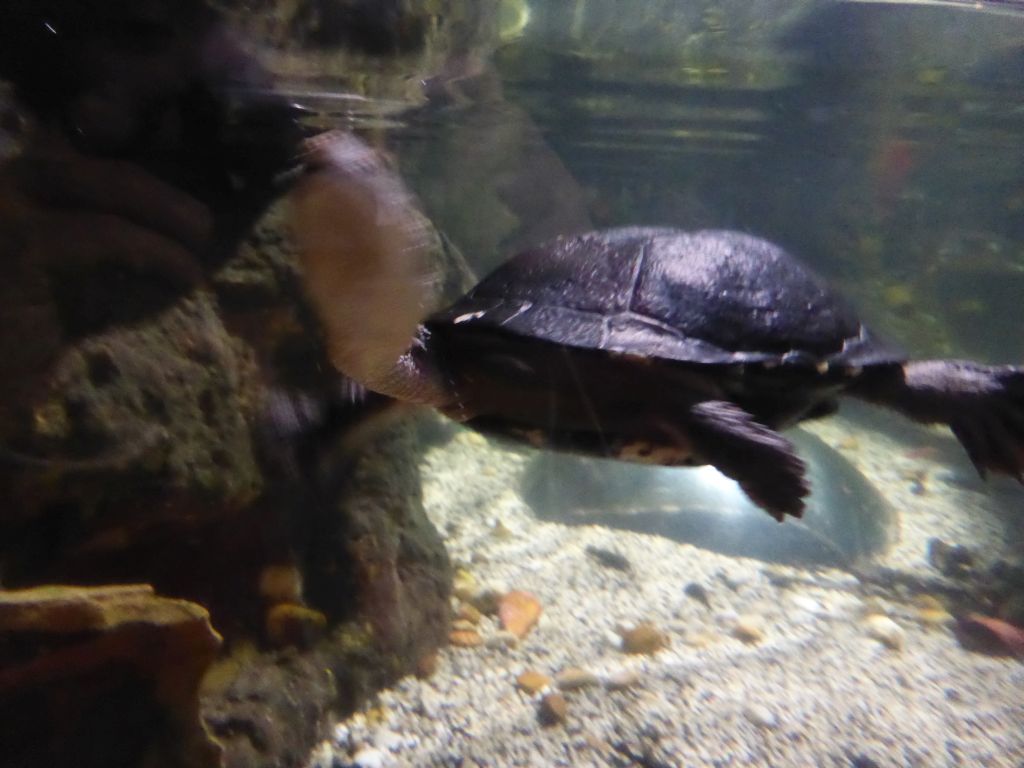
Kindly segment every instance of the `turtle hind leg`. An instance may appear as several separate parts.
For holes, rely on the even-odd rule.
[[[790,442],[777,432],[755,420],[753,416],[736,404],[728,401],[711,400],[698,403],[690,408],[687,421],[695,450],[699,457],[736,481],[751,499],[781,522],[786,514],[798,517],[802,515],[805,496],[810,492],[805,476],[805,465]]]
[[[982,478],[990,471],[1009,475],[1024,483],[1024,368],[1009,366],[987,366],[967,361],[945,360],[929,360],[907,363],[895,375],[873,380],[868,378],[852,392],[870,401],[896,409],[915,421],[928,424],[947,424],[964,448]]]

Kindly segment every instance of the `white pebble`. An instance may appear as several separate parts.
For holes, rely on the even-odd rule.
[[[509,648],[517,646],[519,642],[519,638],[512,632],[505,630],[499,630],[485,638],[485,647],[492,649]]]
[[[823,605],[813,598],[805,595],[798,595],[792,595],[791,600],[793,607],[815,616],[826,616],[828,612]]]
[[[626,667],[611,671],[604,679],[605,686],[610,690],[622,690],[633,686],[637,684],[641,681],[641,674],[637,669]]]
[[[324,741],[319,744],[311,754],[307,763],[308,768],[330,768],[334,762],[332,749],[330,743]]]
[[[373,740],[374,745],[379,749],[392,752],[400,750],[404,746],[405,738],[401,735],[391,730],[382,728],[375,732]]]
[[[379,749],[371,747],[365,747],[357,751],[352,758],[352,764],[353,768],[382,768],[390,762],[387,755]]]
[[[434,720],[439,715],[442,703],[439,696],[429,689],[425,689],[421,692],[418,704],[416,708],[421,715]]]
[[[556,685],[560,690],[567,691],[571,691],[600,684],[600,679],[593,673],[587,670],[580,668],[569,668],[557,674],[555,680]]]
[[[622,639],[618,633],[612,630],[606,630],[603,635],[606,642],[609,646],[617,650],[621,649]]]
[[[893,650],[901,650],[905,642],[905,631],[894,621],[885,615],[873,614],[865,620],[868,634],[888,647]]]
[[[720,625],[725,626],[734,625],[740,616],[735,610],[727,608],[717,612],[714,617],[716,622]]]
[[[339,723],[335,727],[332,734],[334,743],[341,747],[349,746],[351,737],[350,730],[347,724],[343,723]]]
[[[778,718],[774,712],[760,705],[752,704],[745,707],[744,712],[745,717],[753,724],[761,728],[770,730],[776,728],[779,723]]]

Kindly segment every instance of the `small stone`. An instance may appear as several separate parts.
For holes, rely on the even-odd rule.
[[[312,753],[307,759],[307,768],[331,768],[334,764],[334,753],[329,742],[324,741],[317,745]]]
[[[335,744],[342,747],[347,746],[350,740],[350,729],[345,723],[339,723],[334,727],[332,734],[332,738]]]
[[[576,667],[571,667],[562,671],[556,676],[555,681],[559,689],[563,691],[571,691],[598,685],[600,684],[600,679],[593,673],[587,670]]]
[[[710,632],[702,631],[695,631],[684,636],[683,641],[687,646],[697,649],[707,648],[717,643],[719,639],[716,635]]]
[[[879,641],[892,650],[902,650],[905,642],[905,632],[896,622],[886,616],[878,614],[872,614],[865,619],[865,625],[870,636]]]
[[[621,647],[624,652],[635,654],[653,654],[669,645],[668,637],[659,629],[651,623],[644,622],[631,629],[622,629],[618,630],[621,640]]]
[[[523,638],[535,625],[540,617],[542,610],[539,600],[533,595],[525,591],[515,590],[502,596],[498,605],[498,614],[502,627],[519,638]]]
[[[478,624],[482,618],[482,614],[474,605],[467,603],[462,603],[459,607],[456,615],[456,619],[468,622],[473,625]]]
[[[499,630],[486,638],[485,644],[487,648],[495,649],[502,648],[510,648],[518,646],[519,638],[511,632],[504,630]]]
[[[374,733],[373,740],[374,746],[381,750],[389,752],[395,752],[399,750],[404,746],[405,738],[400,734],[387,728],[380,728]]]
[[[821,616],[827,614],[827,611],[822,604],[813,598],[805,595],[796,594],[791,596],[791,602],[794,608],[815,616]]]
[[[527,670],[519,675],[516,679],[516,684],[519,689],[529,694],[534,694],[551,685],[552,679],[548,676],[535,670]]]
[[[475,631],[475,624],[464,619],[455,619],[452,623],[452,629],[455,631]]]
[[[720,571],[716,573],[717,578],[731,591],[736,592],[744,585],[745,580],[741,578],[737,578],[723,571]]]
[[[515,538],[515,533],[505,524],[501,520],[497,520],[494,525],[491,531],[491,535],[498,541],[508,541]]]
[[[955,619],[948,613],[940,599],[931,594],[924,594],[916,597],[914,601],[913,615],[917,622],[927,627],[940,627],[954,624]]]
[[[938,538],[931,538],[927,544],[927,558],[929,563],[946,576],[952,578],[963,578],[969,574],[974,565],[974,555],[968,548],[960,544],[951,545]]]
[[[792,587],[796,584],[797,579],[789,569],[773,566],[768,566],[761,571],[769,584],[779,589],[788,589]]]
[[[622,649],[622,641],[621,632],[623,631],[621,627],[618,627],[614,629],[605,629],[601,633],[606,643],[611,647],[621,651]]]
[[[623,555],[615,551],[591,545],[586,547],[585,553],[601,565],[628,573],[632,571],[632,567],[630,561]]]
[[[777,728],[779,724],[778,718],[774,712],[760,705],[752,704],[744,708],[744,715],[751,723],[760,728],[771,730]]]
[[[423,716],[432,720],[438,718],[443,706],[442,700],[440,695],[428,687],[424,687],[420,692],[418,699],[415,704],[415,710],[418,714]]]
[[[884,600],[877,596],[872,595],[865,598],[861,601],[860,608],[861,615],[865,618],[871,615],[876,614],[885,615],[888,609],[888,605]]]
[[[483,638],[476,630],[453,630],[449,635],[449,640],[451,645],[459,647],[475,647],[483,644]]]
[[[432,677],[437,671],[439,664],[439,654],[435,651],[430,651],[419,658],[416,664],[416,676],[421,679],[426,679]]]
[[[499,609],[501,600],[505,591],[488,587],[479,589],[472,593],[466,601],[484,615],[492,615],[497,613]]]
[[[361,713],[365,719],[366,723],[371,726],[377,726],[388,722],[391,717],[391,711],[385,706],[380,705],[376,706],[372,706],[366,709]]]
[[[764,638],[764,620],[759,616],[751,614],[738,616],[732,630],[733,636],[745,643],[750,644],[755,644],[761,642]]]
[[[272,606],[265,614],[265,630],[268,641],[274,646],[280,648],[289,646],[308,647],[322,635],[327,623],[326,617],[323,613],[301,605],[283,603]]]
[[[539,719],[542,725],[547,726],[552,726],[564,723],[566,721],[568,713],[568,705],[566,700],[562,694],[558,693],[549,693],[542,697],[539,705],[538,714]]]
[[[259,585],[259,591],[262,597],[270,604],[283,603],[301,604],[303,588],[302,583],[302,574],[294,564],[279,564],[265,567],[260,574]]]
[[[476,579],[470,571],[464,568],[460,568],[456,570],[453,582],[453,594],[459,599],[470,603],[478,590],[478,584]]]
[[[704,607],[710,609],[711,607],[709,596],[707,590],[700,584],[696,582],[690,582],[685,586],[684,591],[685,594],[701,603]]]
[[[476,449],[482,448],[486,448],[488,444],[486,438],[478,432],[467,431],[462,435],[462,439],[465,444]]]
[[[931,594],[921,594],[914,597],[914,603],[916,608],[929,610],[944,610],[944,603],[938,598]]]
[[[940,627],[952,625],[955,621],[953,616],[943,609],[918,608],[915,613],[915,617],[920,624],[927,627]]]
[[[613,691],[630,688],[638,684],[642,679],[639,671],[633,668],[623,667],[613,671],[606,676],[604,683],[606,688]]]
[[[838,441],[836,447],[841,451],[857,451],[860,447],[860,442],[856,437],[848,436]]]
[[[372,747],[364,747],[359,750],[352,756],[351,761],[353,768],[383,768],[386,764],[387,755],[380,750]]]

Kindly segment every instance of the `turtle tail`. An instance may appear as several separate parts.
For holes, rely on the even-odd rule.
[[[908,362],[891,375],[877,378],[865,377],[853,393],[867,400],[894,408],[917,422],[947,424],[964,448],[979,474],[984,478],[989,471],[1009,475],[1024,483],[1024,368],[1012,366],[987,366],[968,361],[948,360]]]

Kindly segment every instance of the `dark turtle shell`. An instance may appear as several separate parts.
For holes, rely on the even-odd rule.
[[[622,228],[560,238],[519,254],[498,268],[455,304],[431,318],[428,325],[451,324],[479,330],[494,330],[575,347],[704,364],[746,363],[859,366],[903,362],[905,354],[873,337],[846,302],[791,254],[764,240],[728,230],[681,231],[657,228]]]

